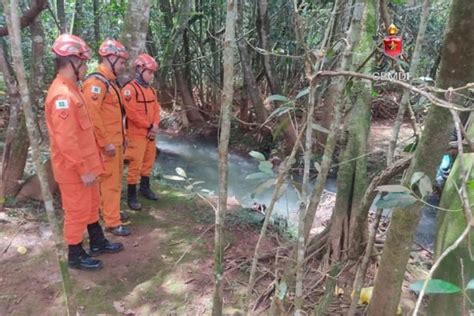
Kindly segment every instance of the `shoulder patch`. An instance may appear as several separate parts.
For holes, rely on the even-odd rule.
[[[56,100],[55,105],[56,109],[62,110],[70,108],[69,107],[69,105],[68,100],[64,99],[59,99],[61,100]]]
[[[95,94],[100,94],[101,92],[101,87],[93,85],[91,87],[91,92]]]

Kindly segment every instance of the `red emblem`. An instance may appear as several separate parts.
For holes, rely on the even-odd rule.
[[[59,117],[63,119],[64,120],[69,116],[69,112],[66,110],[60,110],[58,113]]]
[[[391,24],[388,29],[389,36],[386,36],[383,41],[384,41],[384,51],[386,55],[396,58],[402,54],[403,44],[402,38],[398,36],[397,37],[398,30],[395,25]]]

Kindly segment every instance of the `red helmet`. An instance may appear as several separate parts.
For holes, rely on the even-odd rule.
[[[61,34],[55,41],[52,47],[52,51],[57,55],[62,57],[73,56],[77,57],[81,59],[86,60],[91,57],[91,51],[89,47],[86,42],[79,37],[74,35],[68,34]]]
[[[119,41],[111,39],[106,39],[100,46],[99,51],[99,55],[104,57],[112,55],[126,59],[128,59],[129,55],[124,45],[119,42]]]
[[[147,54],[141,54],[135,59],[134,63],[136,67],[140,67],[139,66],[152,71],[154,72],[158,70],[158,65],[154,58]]]

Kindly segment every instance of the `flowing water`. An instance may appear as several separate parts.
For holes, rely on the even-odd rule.
[[[199,186],[206,190],[217,193],[218,183],[218,154],[216,146],[209,142],[198,140],[192,140],[177,136],[172,136],[165,134],[160,134],[157,141],[157,145],[160,151],[155,169],[162,175],[177,175],[175,169],[179,167],[185,170],[187,176],[195,181],[205,181]],[[272,194],[272,187],[255,195],[255,190],[262,180],[249,180],[245,178],[249,175],[258,172],[258,161],[250,156],[229,153],[229,162],[228,193],[229,198],[235,199],[244,207],[250,207],[255,202],[269,206]],[[427,247],[431,248],[436,228],[436,211],[429,207],[424,207],[421,221],[414,240]],[[274,214],[287,218],[290,225],[295,223],[297,216],[298,195],[292,186],[288,185],[286,191],[275,205]],[[325,189],[332,192],[336,191],[335,179],[328,179]],[[172,183],[184,183],[180,181],[166,180]]]

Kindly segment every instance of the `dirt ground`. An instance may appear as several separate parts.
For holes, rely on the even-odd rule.
[[[154,205],[149,204],[144,211],[131,213],[133,235],[126,237],[107,236],[112,240],[124,242],[125,252],[101,256],[105,266],[101,271],[93,272],[70,270],[74,292],[74,296],[80,315],[114,314],[139,315],[202,315],[210,313],[212,305],[213,281],[213,215],[203,204],[190,199],[182,192],[170,190],[161,190],[161,200]],[[15,209],[0,214],[0,315],[64,315],[60,278],[51,235],[43,216],[31,216],[31,210]],[[226,282],[225,299],[227,311],[231,314],[239,293],[243,293],[248,278],[241,273],[250,265],[242,258],[251,258],[254,248],[246,246],[256,244],[258,236],[257,226],[239,221],[239,217],[233,217],[228,224],[225,258],[227,271],[225,277]],[[263,245],[262,254],[271,249],[276,245],[267,239]],[[18,247],[26,247],[27,253],[22,255],[17,251]]]
[[[70,270],[73,292],[73,300],[78,307],[78,315],[207,315],[211,313],[213,286],[213,212],[208,205],[190,198],[185,193],[162,185],[160,189],[161,200],[155,203],[144,202],[147,207],[139,212],[130,212],[133,234],[128,237],[107,236],[112,240],[123,242],[125,246],[124,252],[99,257],[104,261],[105,268],[97,272]],[[15,209],[8,209],[0,215],[0,315],[64,315],[64,305],[61,285],[51,232],[38,202]],[[239,315],[240,299],[246,288],[251,257],[258,238],[259,227],[247,219],[252,218],[237,208],[227,224],[225,260],[225,314]],[[373,125],[370,138],[369,152],[373,152],[369,159],[373,164],[383,162],[392,126],[387,122],[380,122]],[[329,195],[324,197],[317,222],[323,223],[329,220],[335,197]],[[269,253],[277,246],[277,241],[270,237],[264,241],[262,254]],[[264,293],[272,278],[262,277],[257,287],[257,293]],[[405,124],[401,133],[401,139],[410,139],[411,131]],[[20,254],[18,247],[26,247],[26,254]]]

